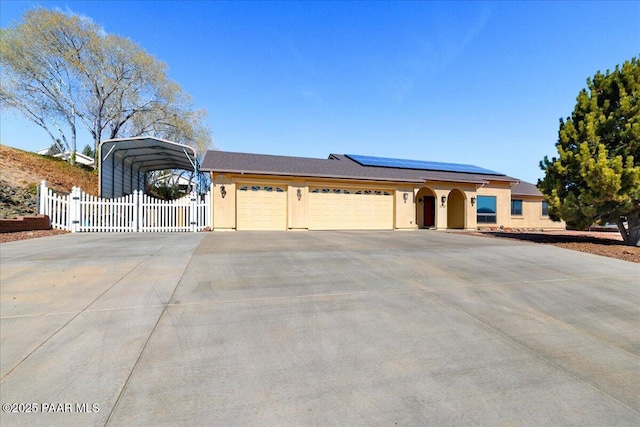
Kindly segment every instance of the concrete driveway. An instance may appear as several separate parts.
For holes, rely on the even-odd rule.
[[[429,231],[409,232],[250,232],[182,234],[77,234],[1,244],[1,425],[24,425],[450,425],[527,426],[551,425],[640,426],[640,265],[547,246]]]

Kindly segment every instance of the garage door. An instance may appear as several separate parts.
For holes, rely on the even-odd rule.
[[[237,230],[286,230],[287,208],[287,199],[286,186],[256,185],[239,185],[237,192]]]
[[[322,230],[351,229],[393,229],[393,196],[391,192],[386,190],[330,188],[311,188],[309,196],[309,229]]]

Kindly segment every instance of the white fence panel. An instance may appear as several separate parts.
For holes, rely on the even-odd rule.
[[[39,213],[49,215],[53,227],[78,232],[192,232],[204,230],[211,227],[211,193],[201,196],[194,192],[182,198],[171,201],[158,200],[139,191],[129,195],[114,199],[103,199],[82,192],[80,188],[74,187],[70,195],[58,195],[46,186],[44,180],[40,186]]]
[[[136,210],[135,195],[133,194],[114,199],[102,199],[86,193],[80,194],[79,213],[79,223],[76,231],[89,232],[132,232],[136,231],[135,224]]]
[[[172,201],[165,201],[151,197],[145,194],[141,194],[140,213],[140,222],[139,231],[144,232],[162,232],[185,231],[193,231],[190,223],[191,195]]]
[[[39,213],[49,216],[51,222],[52,228],[67,230],[71,229],[69,202],[70,196],[68,195],[59,195],[47,187],[43,181],[40,188]]]
[[[196,196],[200,198],[196,202],[194,211],[196,215],[196,229],[195,231],[210,230],[212,225],[211,222],[211,193],[207,192],[206,194],[201,196]]]

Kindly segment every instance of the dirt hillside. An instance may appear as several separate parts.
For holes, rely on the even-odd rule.
[[[60,159],[56,159],[6,146],[0,144],[0,179],[7,181],[10,185],[23,187],[33,183],[39,184],[41,180],[46,180],[49,187],[57,191],[69,193],[73,186],[78,186],[88,193],[97,195],[98,185],[98,177],[93,171],[72,165]]]
[[[42,180],[46,180],[50,188],[62,193],[70,193],[73,186],[79,186],[83,191],[97,196],[98,184],[98,178],[94,171],[71,165],[62,160],[44,156],[6,146],[0,144],[0,218],[10,218],[20,215],[31,215],[35,213],[35,192],[36,188]]]

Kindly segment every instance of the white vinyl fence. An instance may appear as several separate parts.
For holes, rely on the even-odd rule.
[[[160,200],[149,196],[140,191],[136,191],[132,194],[118,198],[109,199],[99,198],[82,192],[80,188],[74,186],[70,195],[59,195],[46,186],[46,182],[42,181],[39,190],[39,213],[49,216],[53,228],[76,232],[196,232],[210,227],[211,218],[210,193],[199,195],[194,192],[179,199],[171,201]]]

